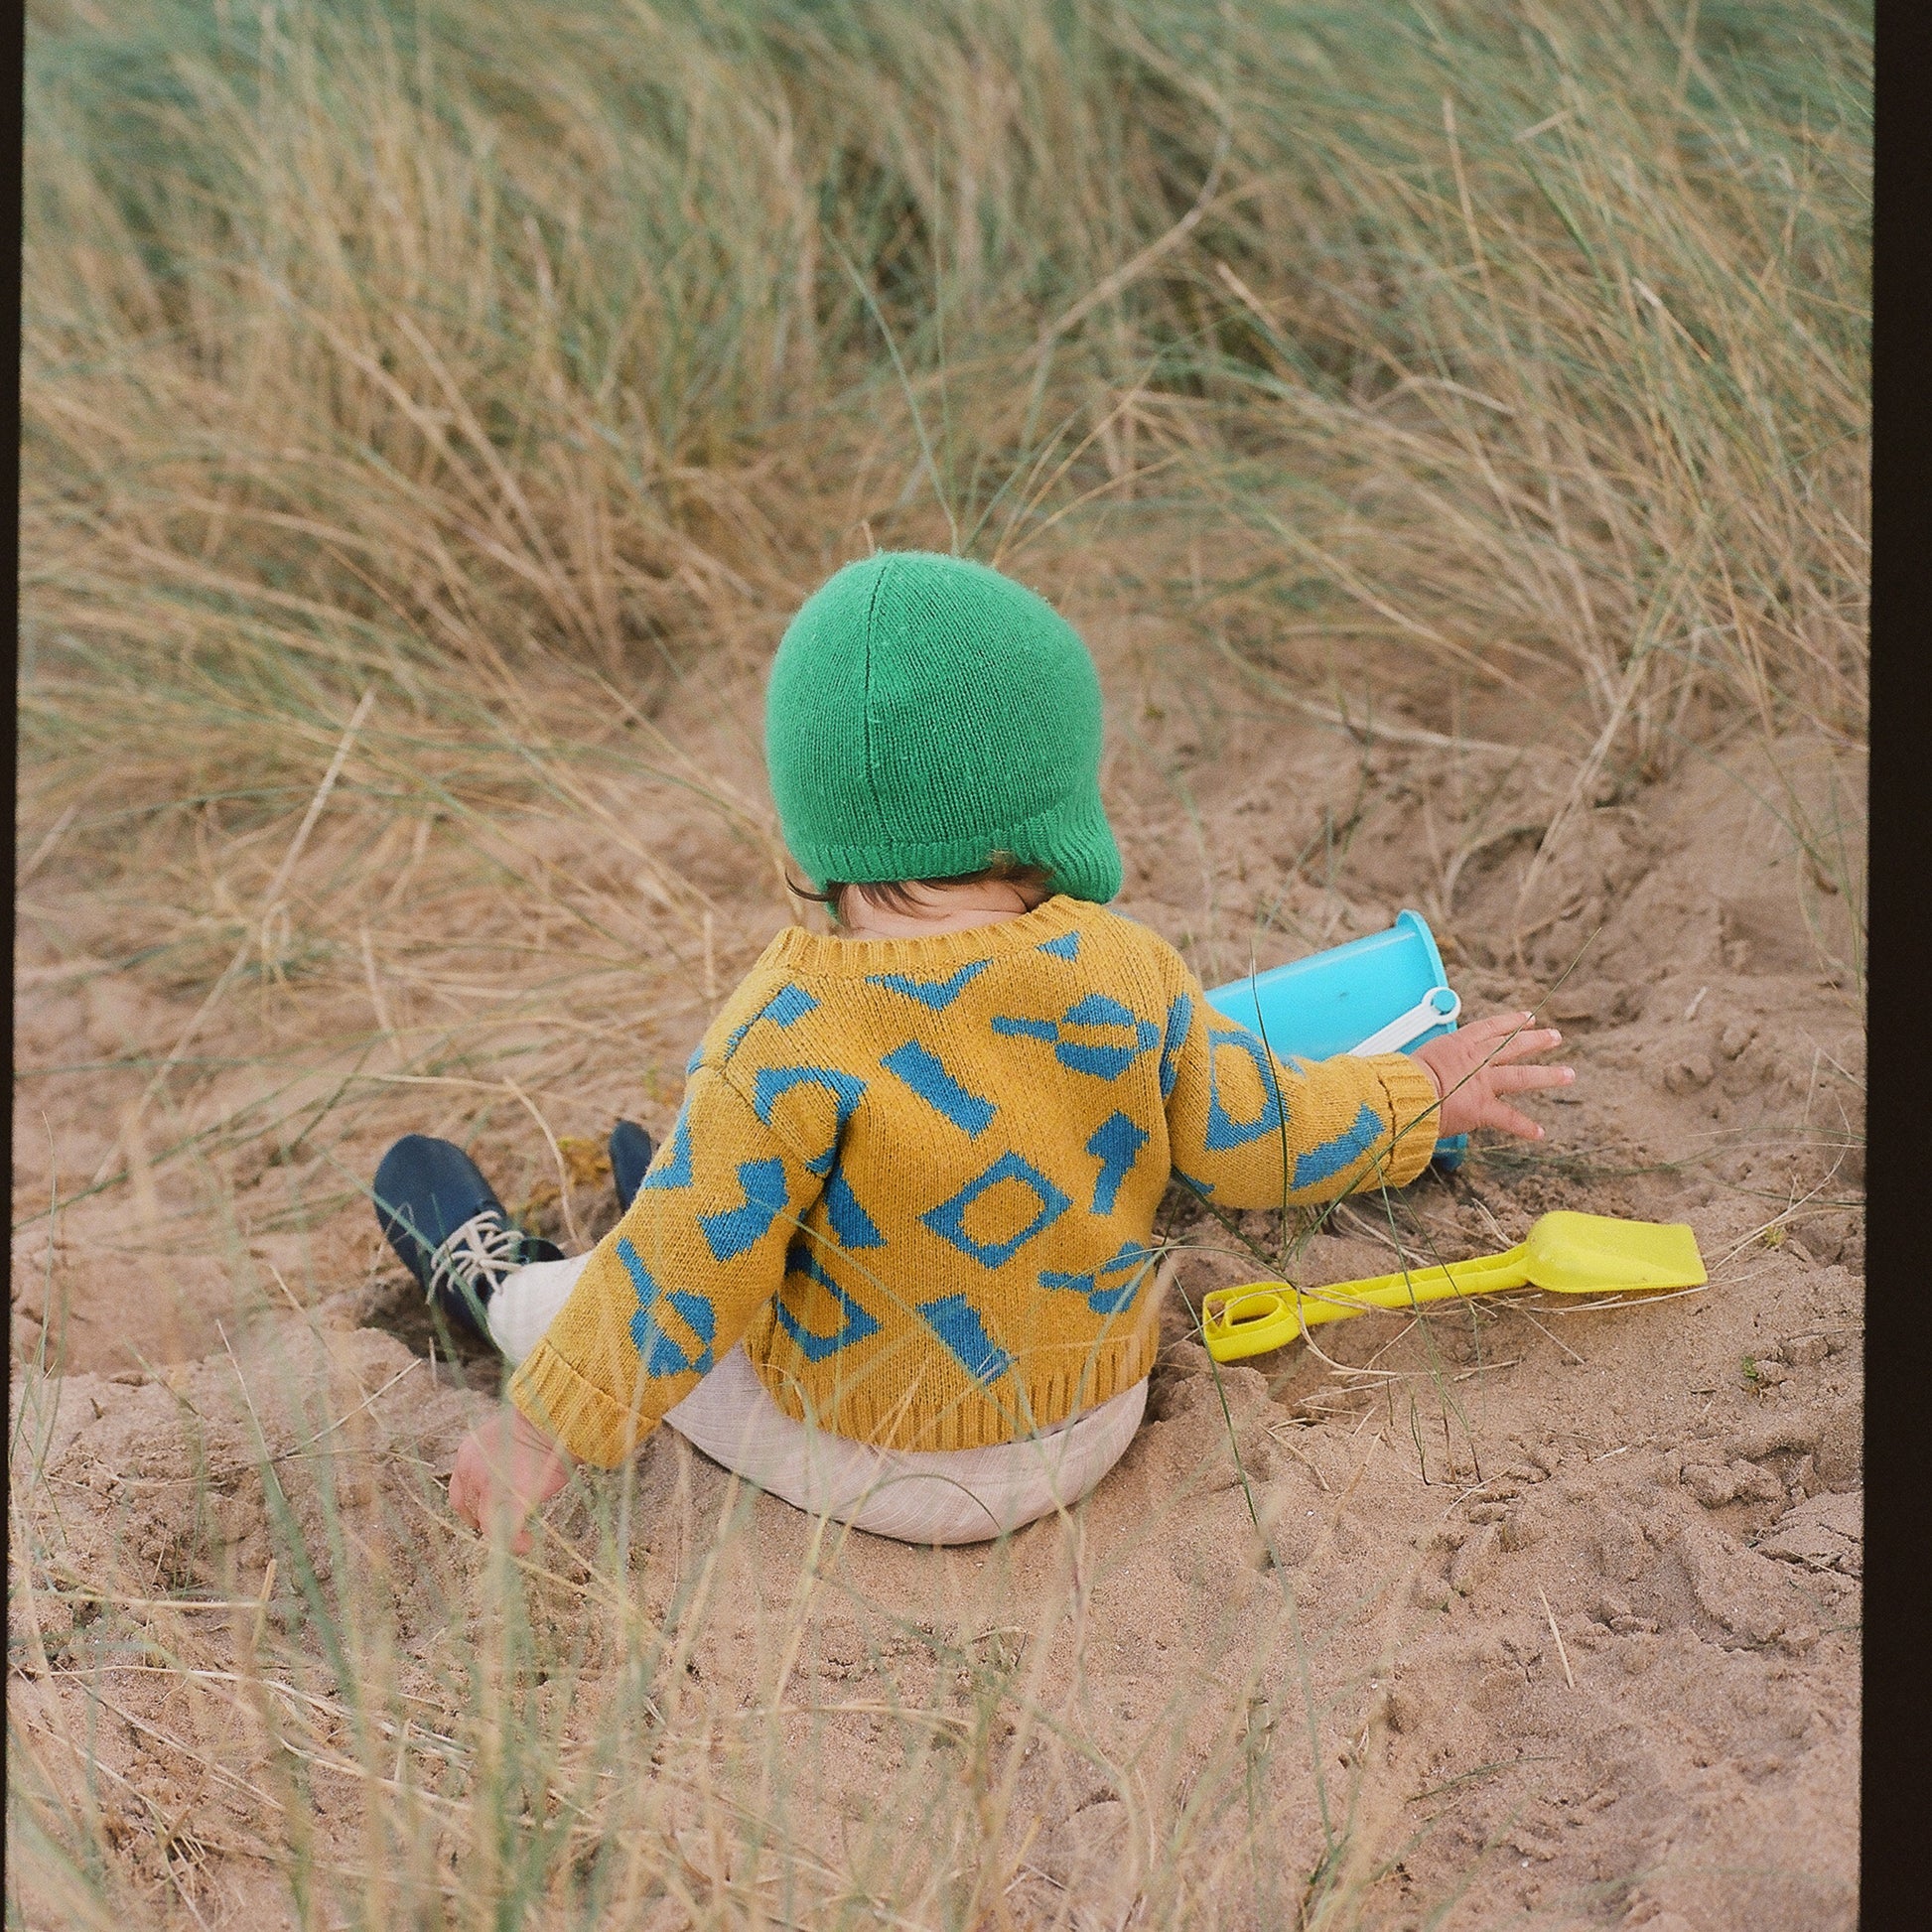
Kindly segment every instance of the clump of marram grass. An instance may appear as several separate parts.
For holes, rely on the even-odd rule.
[[[1631,33],[1625,9],[1596,4],[1508,20],[1481,9],[1386,26],[1391,49],[1331,50],[1360,87],[1351,109],[1283,131],[1271,156],[1279,168],[1318,147],[1330,219],[1316,233],[1270,231],[1263,209],[1229,209],[1230,252],[1211,269],[1238,302],[1205,365],[1228,412],[1227,515],[1250,529],[1242,580],[1203,614],[1265,678],[1347,684],[1344,657],[1370,638],[1437,665],[1472,690],[1559,697],[1571,783],[1521,887],[1523,906],[1577,810],[1674,762],[1718,713],[1742,708],[1768,739],[1802,727],[1857,745],[1865,723],[1865,372],[1869,172],[1863,118],[1865,44],[1854,20],[1826,12],[1808,20],[1806,73],[1777,64],[1757,37],[1787,24],[1728,22],[1714,44]],[[1844,853],[1844,826],[1808,813],[1791,795],[1792,834],[1819,866]],[[1401,75],[1406,115],[1367,76],[1371,57]],[[1228,109],[1254,141],[1279,127],[1235,98]]]
[[[160,715],[164,748],[193,735],[254,764],[277,756],[274,720],[377,679],[435,709],[451,665],[503,699],[536,652],[645,690],[702,640],[766,625],[844,549],[898,533],[1014,560],[1100,513],[1173,559],[1252,647],[1373,636],[1489,682],[1549,667],[1581,689],[1585,764],[1650,759],[1703,690],[1776,723],[1797,708],[1854,737],[1862,730],[1866,40],[1856,8],[1707,16],[1691,42],[1613,6],[1318,18],[1096,0],[1048,22],[1022,4],[738,11],[702,0],[627,11],[356,7],[270,14],[151,0],[104,23],[66,5],[39,8],[32,37],[25,397],[27,732],[44,757],[74,741],[67,675],[83,664],[101,721],[196,695],[213,731]]]
[[[1352,55],[1353,101],[1285,128],[1236,96],[1228,111],[1277,168],[1318,160],[1328,223],[1274,233],[1241,203],[1227,213],[1231,265],[1206,264],[1234,299],[1211,367],[1231,382],[1228,405],[1257,461],[1236,471],[1231,507],[1260,498],[1282,562],[1266,590],[1278,624],[1317,583],[1353,601],[1366,633],[1490,674],[1554,664],[1580,689],[1587,720],[1641,764],[1714,685],[1775,730],[1800,712],[1854,738],[1863,730],[1863,431],[1869,175],[1863,116],[1864,45],[1849,18],[1809,15],[1808,71],[1786,70],[1757,38],[1793,23],[1727,21],[1715,46],[1631,32],[1625,9],[1588,5],[1507,19],[1480,8],[1387,27],[1381,47]],[[1400,77],[1374,87],[1371,60]]]

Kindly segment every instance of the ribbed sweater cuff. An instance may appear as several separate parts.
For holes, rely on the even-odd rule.
[[[1441,1107],[1434,1079],[1425,1067],[1405,1053],[1374,1055],[1368,1061],[1381,1079],[1397,1136],[1385,1161],[1382,1180],[1391,1187],[1402,1187],[1421,1173],[1436,1150]]]
[[[513,1405],[536,1426],[559,1440],[565,1449],[580,1461],[607,1468],[617,1467],[656,1426],[658,1417],[646,1417],[621,1405],[583,1376],[549,1343],[540,1341],[512,1376],[508,1392]]]

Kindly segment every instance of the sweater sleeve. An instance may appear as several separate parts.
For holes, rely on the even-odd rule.
[[[745,1099],[724,1072],[702,1065],[692,1073],[678,1120],[625,1214],[597,1246],[568,1300],[510,1383],[510,1397],[520,1411],[582,1460],[615,1467],[742,1337],[757,1312],[781,1287],[790,1236],[824,1184],[809,1162]]]
[[[1402,1053],[1311,1061],[1278,1059],[1257,1035],[1210,1008],[1199,982],[1176,956],[1160,1067],[1174,1176],[1219,1206],[1231,1208],[1280,1207],[1334,1198],[1380,1184],[1402,1186],[1421,1172],[1435,1150],[1439,1101],[1435,1084],[1425,1067]]]

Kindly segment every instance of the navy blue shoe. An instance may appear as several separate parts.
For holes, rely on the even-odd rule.
[[[383,1157],[373,1181],[375,1215],[384,1236],[426,1292],[432,1307],[451,1322],[489,1340],[485,1309],[502,1278],[533,1261],[562,1259],[560,1247],[516,1228],[476,1164],[451,1141],[411,1134],[396,1142]]]
[[[621,1210],[627,1211],[639,1188],[656,1151],[652,1138],[637,1123],[620,1119],[608,1140],[614,1185]]]

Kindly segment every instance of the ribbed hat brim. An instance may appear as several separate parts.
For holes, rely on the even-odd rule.
[[[820,845],[793,854],[822,892],[831,882],[868,883],[964,876],[984,869],[999,852],[1048,871],[1055,891],[1083,900],[1104,904],[1118,896],[1122,885],[1122,862],[1096,786],[1083,783],[1074,794],[1033,819],[999,832],[884,848],[861,845]]]

